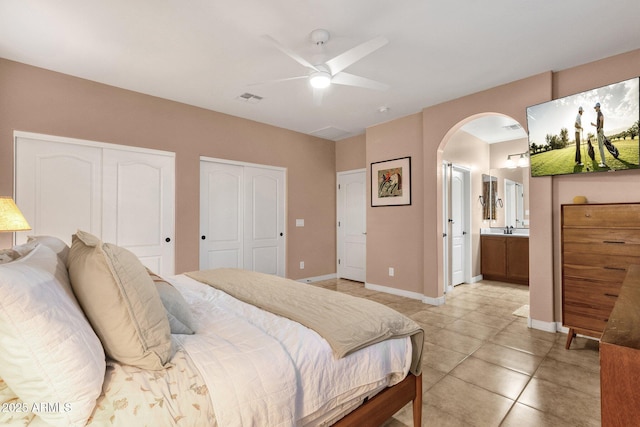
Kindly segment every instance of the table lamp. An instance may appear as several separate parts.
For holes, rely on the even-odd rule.
[[[0,196],[0,232],[11,231],[10,232],[31,230],[31,228],[11,197],[4,196]]]

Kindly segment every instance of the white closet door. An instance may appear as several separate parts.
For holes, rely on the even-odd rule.
[[[284,277],[285,256],[284,237],[284,205],[285,178],[283,170],[267,169],[246,166],[244,170],[245,188],[245,211],[244,222],[245,226],[244,253],[244,268],[252,270]]]
[[[58,237],[70,245],[72,236],[79,228],[100,236],[102,217],[101,205],[102,191],[101,148],[43,140],[35,138],[20,137],[16,139],[15,192],[16,202],[32,227],[30,231],[16,233],[16,244],[25,243],[28,235],[49,235]]]
[[[70,244],[72,235],[79,229],[90,232],[105,241],[125,247],[137,255],[146,266],[161,275],[174,275],[175,156],[171,153],[146,150],[135,151],[130,147],[44,135],[16,132],[16,201],[32,226],[32,231],[17,233],[17,243],[25,242],[28,235],[50,235],[58,237]]]
[[[104,187],[102,241],[114,243],[131,251],[151,270],[161,275],[174,275],[174,211],[175,199],[174,176],[175,165],[173,156],[141,152],[103,149],[103,165]]]
[[[200,228],[201,232],[200,249],[200,269],[227,268],[243,268],[243,223],[244,201],[243,166],[205,161],[200,161]]]
[[[201,238],[200,245],[200,269],[225,268],[238,268],[285,276],[285,171],[281,169],[211,160],[201,160],[200,215]]]

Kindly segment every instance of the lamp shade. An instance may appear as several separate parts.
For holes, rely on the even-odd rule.
[[[21,231],[30,230],[31,228],[11,197],[0,196],[0,231]]]

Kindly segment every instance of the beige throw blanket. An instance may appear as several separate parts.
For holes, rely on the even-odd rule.
[[[367,346],[391,338],[400,338],[410,336],[412,343],[412,363],[409,371],[416,375],[420,374],[424,332],[415,322],[394,310],[376,302],[309,285],[272,275],[236,269],[216,269],[184,273],[189,277],[216,288],[242,301],[297,322],[313,330],[329,342],[336,357],[340,358]]]

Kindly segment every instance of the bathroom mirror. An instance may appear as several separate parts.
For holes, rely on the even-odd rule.
[[[483,219],[492,221],[491,226],[498,227],[529,228],[528,213],[529,206],[528,197],[529,167],[522,168],[509,168],[491,169],[488,174],[483,174],[483,193],[489,192],[486,196],[483,194],[484,199],[489,202],[483,208]]]
[[[480,198],[480,202],[483,207],[483,220],[489,220],[491,221],[496,220],[496,205],[497,183],[497,177],[485,174],[483,174],[482,177],[483,184],[482,189],[482,194]]]

